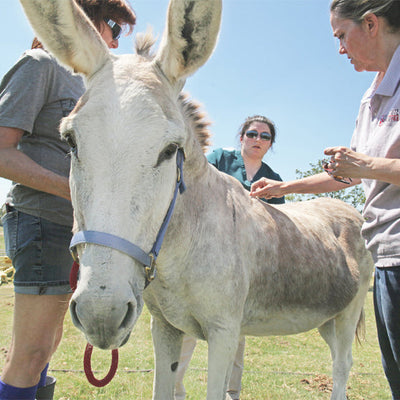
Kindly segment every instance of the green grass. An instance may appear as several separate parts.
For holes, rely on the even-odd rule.
[[[243,377],[241,400],[302,400],[329,399],[331,384],[331,361],[328,347],[320,337],[317,330],[297,335],[289,336],[256,338],[250,337],[246,338],[245,369]],[[68,314],[66,320],[63,340],[50,365],[51,374],[57,378],[55,399],[60,400],[111,400],[131,400],[152,399],[153,366],[153,351],[150,330],[150,313],[145,309],[136,326],[129,342],[118,351],[120,358],[118,372],[113,380],[108,386],[98,389],[88,383],[83,372],[83,355],[86,344],[81,334],[73,325]],[[391,396],[382,370],[373,314],[372,293],[368,292],[366,304],[366,340],[360,345],[353,344],[354,363],[348,383],[348,400],[390,400]],[[187,391],[187,400],[205,399],[207,379],[207,343],[199,342],[185,378],[185,384]],[[12,326],[13,292],[11,285],[2,285],[0,289],[0,363],[2,365],[9,345]],[[110,364],[110,353],[94,349],[92,364],[98,378],[103,377]],[[0,234],[0,250],[4,246]]]

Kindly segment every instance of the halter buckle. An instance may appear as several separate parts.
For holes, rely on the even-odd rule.
[[[79,264],[79,257],[77,251],[75,247],[71,247],[73,248],[70,248],[70,252],[71,256],[75,262]]]
[[[150,253],[149,256],[151,260],[150,264],[149,266],[145,266],[145,273],[146,279],[149,283],[150,282],[155,279],[156,273],[156,267],[155,258],[153,253]]]

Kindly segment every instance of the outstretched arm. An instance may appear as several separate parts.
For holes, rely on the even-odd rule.
[[[295,193],[302,194],[313,193],[313,194],[330,192],[340,190],[359,183],[359,180],[353,180],[352,185],[341,183],[335,180],[325,172],[308,177],[292,181],[282,182],[263,178],[256,182],[251,187],[250,196],[269,199],[275,197],[280,197],[288,194]]]

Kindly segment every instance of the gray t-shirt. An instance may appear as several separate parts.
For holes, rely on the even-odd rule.
[[[353,150],[375,157],[383,157],[391,159],[400,159],[400,45],[392,58],[388,69],[382,81],[378,86],[378,78],[373,83],[362,99],[356,127],[351,144]],[[375,180],[363,179],[363,185],[366,196],[366,201],[363,212],[365,220],[362,230],[363,235],[367,243],[367,247],[372,253],[376,266],[381,267],[387,267],[400,266],[400,186]]]
[[[81,76],[73,74],[59,64],[52,56],[42,49],[28,50],[4,77],[0,85],[0,126],[23,129],[24,134],[17,148],[43,167],[63,176],[68,176],[70,167],[69,145],[60,139],[59,128],[60,120],[71,112],[78,100],[84,92],[83,80]],[[70,202],[60,197],[32,189],[14,182],[6,200],[17,209],[23,212],[44,218],[62,225],[72,226],[72,207]]]

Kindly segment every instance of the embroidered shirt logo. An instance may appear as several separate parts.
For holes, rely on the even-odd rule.
[[[399,122],[399,109],[393,109],[386,115],[382,115],[379,120],[379,126],[383,125],[385,123]]]

